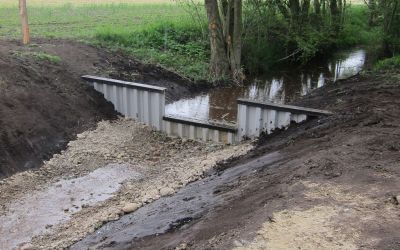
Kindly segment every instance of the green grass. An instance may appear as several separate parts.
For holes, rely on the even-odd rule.
[[[373,69],[376,71],[387,71],[400,70],[400,55],[398,55],[393,57],[385,59],[379,61],[375,64]]]
[[[45,61],[56,64],[61,62],[61,58],[59,56],[53,55],[43,52],[23,52],[15,51],[13,54],[18,57],[24,58],[25,57],[29,57],[34,58],[38,60]]]
[[[140,0],[101,0],[101,4],[90,4],[90,0],[75,0],[33,0],[28,2],[28,13],[32,38],[71,38],[116,50],[121,50],[149,63],[159,64],[184,76],[197,80],[210,79],[208,74],[209,42],[204,32],[207,28],[206,23],[199,24],[192,20],[190,16],[182,6],[174,4],[166,0],[152,0],[145,4]],[[328,37],[325,33],[310,29],[305,29],[307,34],[296,37],[296,41],[308,57],[314,56],[317,52],[324,53],[326,48],[334,44],[338,49],[363,44],[379,44],[382,36],[379,28],[368,28],[367,23],[367,7],[354,4],[349,11],[347,24],[339,36],[334,38]],[[244,62],[248,68],[258,68],[266,70],[282,56],[285,40],[278,37],[258,44],[254,42],[255,46],[244,46]],[[19,39],[21,34],[17,5],[13,5],[16,1],[6,0],[0,3],[0,39]],[[279,35],[281,23],[271,26]],[[250,38],[247,44],[254,43]],[[126,3],[118,3],[122,1]]]
[[[202,26],[194,25],[188,20],[181,19],[181,20],[158,22],[138,30],[132,31],[125,28],[117,28],[107,27],[98,29],[96,34],[95,39],[100,45],[115,49],[121,49],[146,62],[160,64],[185,76],[197,80],[204,79],[208,79],[208,60],[209,56],[208,39],[202,36]]]
[[[112,4],[86,4],[70,4],[63,4],[49,5],[44,2],[38,2],[27,6],[31,34],[32,38],[70,38],[107,47],[114,50],[122,50],[146,62],[159,64],[187,77],[195,79],[208,79],[208,45],[203,41],[209,41],[202,36],[202,30],[206,27],[201,27],[193,21],[183,7],[166,0],[157,0],[147,4],[139,3],[130,4],[124,3],[118,3],[119,0]],[[6,4],[0,2],[0,39],[19,39],[21,33],[17,6],[10,3]],[[138,0],[131,0],[132,3]]]
[[[87,39],[93,37],[99,29],[110,27],[117,29],[124,29],[132,31],[140,29],[153,23],[174,20],[178,20],[189,15],[183,9],[171,4],[93,4],[89,4],[78,6],[69,4],[58,6],[45,6],[33,5],[28,8],[28,15],[32,37],[69,38],[74,38]],[[0,1],[0,38],[18,38],[20,35],[20,25],[17,7],[3,6]]]

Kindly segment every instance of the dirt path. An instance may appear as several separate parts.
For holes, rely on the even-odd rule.
[[[244,154],[252,147],[247,144],[235,146],[227,146],[174,139],[169,138],[131,120],[121,119],[113,122],[101,122],[96,130],[79,134],[78,139],[69,143],[67,149],[47,162],[39,169],[16,174],[0,182],[0,245],[2,249],[11,249],[15,247],[37,247],[41,249],[60,249],[70,245],[110,220],[116,220],[125,213],[134,211],[143,205],[173,193],[188,183],[198,179],[218,162]]]
[[[30,46],[21,46],[19,42],[0,40],[0,178],[11,175],[16,172],[40,166],[43,160],[47,160],[55,153],[61,151],[70,140],[75,138],[76,134],[95,127],[98,121],[116,118],[112,105],[104,100],[101,95],[88,86],[79,77],[84,74],[97,75],[145,83],[167,87],[167,99],[170,101],[189,94],[189,89],[193,88],[193,83],[157,66],[147,65],[117,52],[113,53],[74,41],[54,39],[50,40],[34,40]]]
[[[394,72],[391,77],[385,76],[359,76],[324,87],[298,101],[300,105],[331,110],[335,112],[334,116],[320,120],[316,119],[260,140],[258,148],[245,156],[220,166],[219,169],[235,169],[247,164],[258,164],[265,155],[277,151],[284,157],[282,161],[265,164],[251,174],[238,177],[227,184],[223,182],[209,191],[214,194],[213,199],[225,201],[193,219],[185,221],[174,229],[160,235],[152,235],[140,238],[120,238],[125,227],[117,228],[107,233],[107,228],[112,228],[112,223],[87,238],[80,247],[93,247],[97,249],[274,249],[400,249],[399,229],[400,207],[400,108],[400,76]],[[103,238],[95,240],[94,235],[101,231]],[[99,245],[102,239],[113,244]],[[130,232],[140,229],[130,225]]]

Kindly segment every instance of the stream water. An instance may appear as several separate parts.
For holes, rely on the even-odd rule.
[[[169,115],[200,120],[216,120],[230,122],[236,122],[237,108],[236,100],[239,98],[246,98],[261,101],[268,101],[282,104],[287,103],[300,96],[308,94],[312,90],[323,86],[326,84],[355,75],[362,70],[366,63],[368,54],[366,50],[358,48],[350,50],[342,51],[333,55],[329,58],[312,63],[306,67],[290,68],[282,68],[267,75],[249,80],[249,83],[242,86],[233,86],[217,89],[213,89],[208,92],[200,94],[190,98],[181,99],[166,106],[166,115]]]

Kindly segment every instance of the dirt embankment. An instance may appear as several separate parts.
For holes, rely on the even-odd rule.
[[[271,152],[280,152],[285,158],[280,162],[266,165],[259,171],[217,188],[216,195],[224,197],[225,203],[200,218],[190,222],[182,228],[163,235],[152,236],[133,240],[129,247],[137,249],[400,249],[399,229],[400,206],[400,77],[397,73],[390,76],[356,76],[351,79],[328,85],[299,100],[297,104],[304,106],[330,110],[336,112],[333,116],[322,119],[315,119],[264,138],[259,141],[258,148],[251,153],[221,167],[221,169],[252,161]],[[112,248],[120,249],[122,245],[116,242]]]
[[[0,178],[7,176],[19,171],[39,166],[43,159],[48,159],[56,152],[63,148],[78,133],[93,128],[99,120],[116,118],[116,115],[111,104],[106,102],[101,95],[86,85],[79,77],[84,74],[91,74],[141,82],[167,87],[167,100],[172,100],[189,93],[188,89],[192,83],[172,73],[158,67],[144,64],[118,53],[112,53],[77,42],[62,40],[36,40],[30,45],[25,47],[14,41],[0,41]]]

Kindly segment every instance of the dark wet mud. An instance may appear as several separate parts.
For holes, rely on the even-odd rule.
[[[228,197],[220,194],[222,190],[239,179],[255,173],[262,168],[267,168],[268,166],[281,160],[283,157],[280,153],[275,152],[260,157],[247,163],[235,166],[219,174],[215,173],[203,179],[190,184],[172,196],[163,198],[145,206],[133,213],[122,217],[117,221],[108,223],[100,229],[80,242],[71,247],[71,249],[85,249],[92,247],[103,249],[131,249],[135,244],[135,240],[148,236],[166,233],[184,227],[224,202]]]

